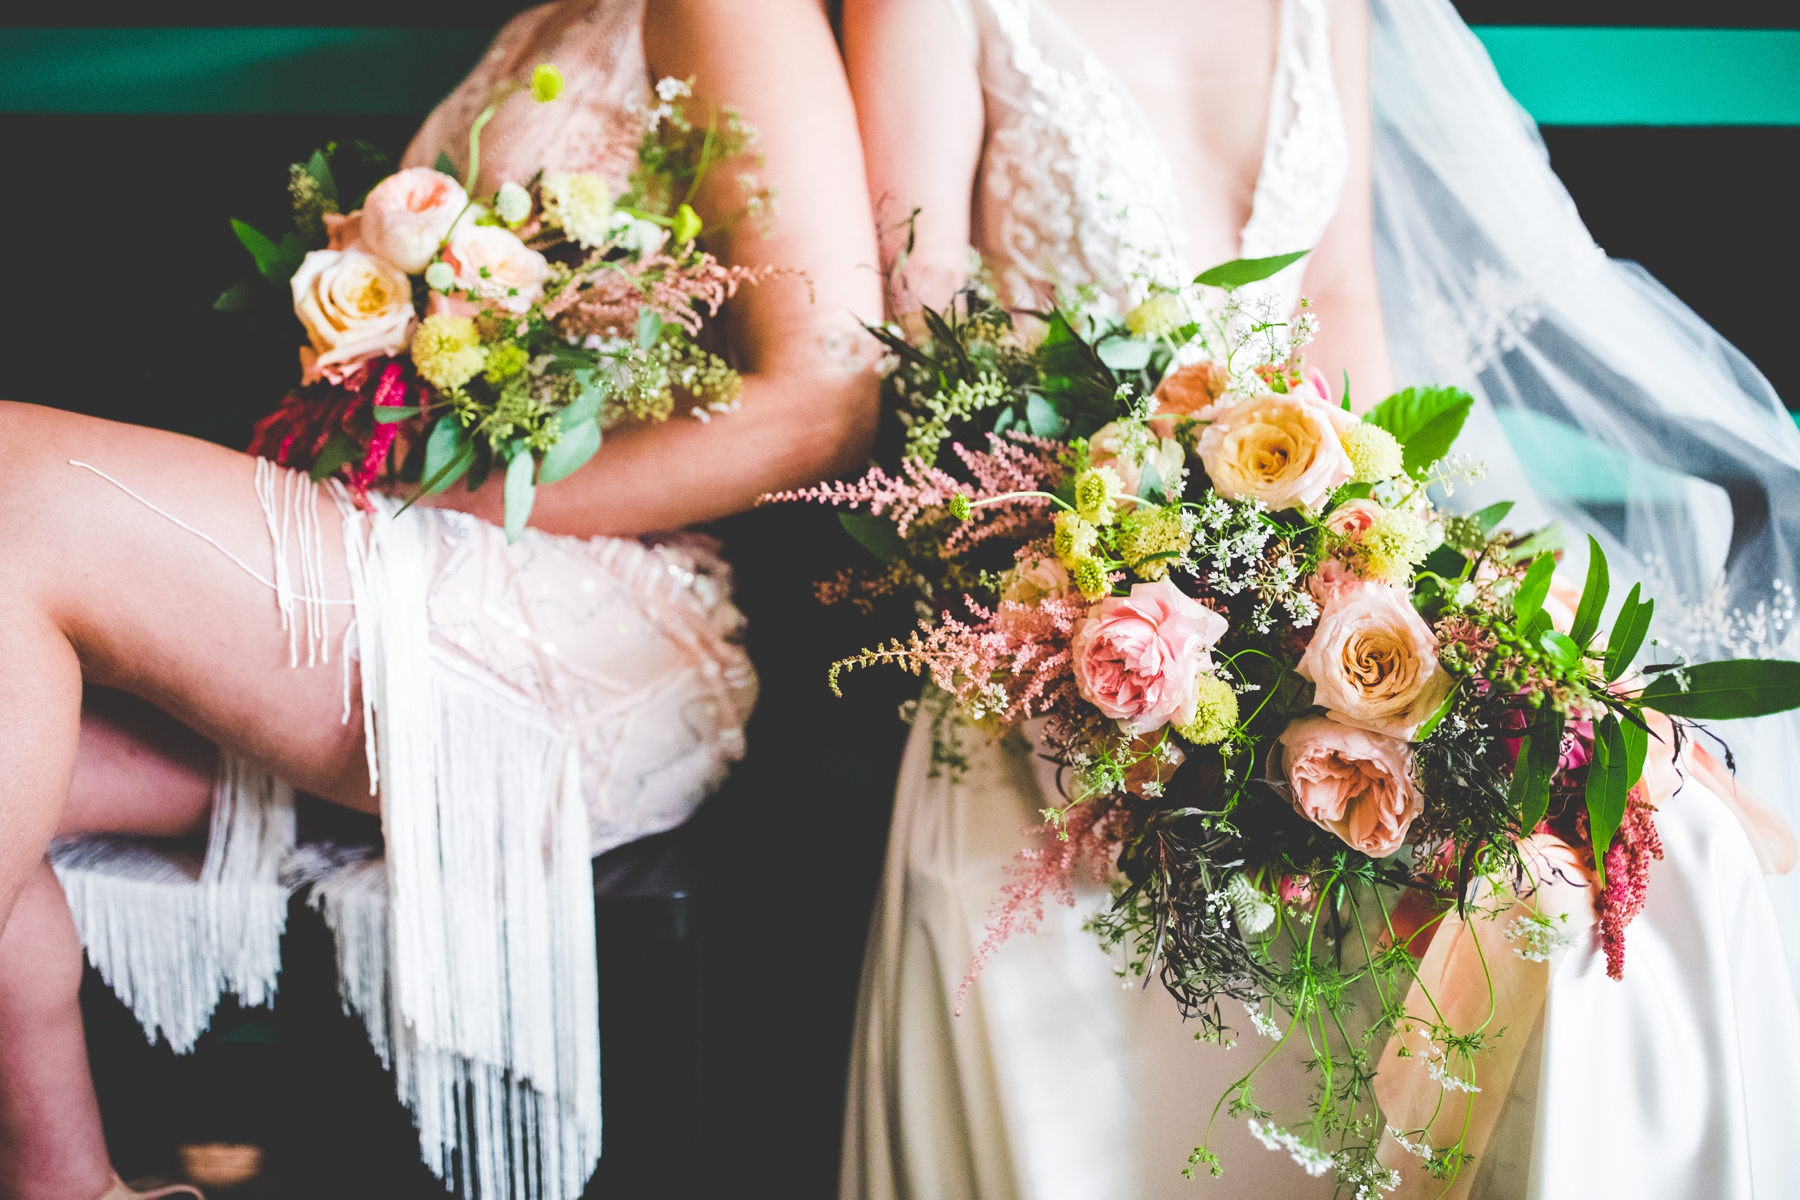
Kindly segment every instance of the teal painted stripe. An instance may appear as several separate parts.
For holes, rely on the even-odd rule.
[[[474,29],[308,28],[0,29],[0,111],[19,113],[388,113],[424,111],[454,86],[479,55],[491,31]],[[1540,123],[1548,125],[1800,125],[1800,31],[1486,26],[1476,28],[1508,87]]]
[[[492,30],[349,28],[214,28],[92,29],[16,28],[0,30],[0,111],[73,114],[146,113],[191,114],[268,113],[366,114],[424,112],[452,89],[475,62],[492,36]]]
[[[1509,90],[1541,125],[1800,125],[1800,30],[1758,30],[1486,26],[1475,28]]]

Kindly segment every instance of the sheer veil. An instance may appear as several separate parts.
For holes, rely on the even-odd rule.
[[[1609,259],[1593,242],[1547,158],[1533,121],[1504,89],[1484,49],[1446,0],[1371,0],[1376,262],[1398,382],[1455,382],[1478,399],[1458,450],[1490,467],[1486,480],[1459,489],[1453,505],[1473,508],[1490,498],[1529,496],[1514,522],[1559,520],[1572,535],[1563,569],[1580,581],[1589,533],[1604,547],[1612,569],[1614,605],[1634,580],[1655,593],[1659,661],[1681,650],[1700,658],[1740,656],[1800,657],[1800,633],[1793,624],[1796,553],[1800,548],[1800,435],[1771,386],[1748,360],[1636,264]],[[1745,782],[1799,829],[1800,719],[1791,715],[1718,724]],[[1800,987],[1800,878],[1769,878],[1795,982]]]

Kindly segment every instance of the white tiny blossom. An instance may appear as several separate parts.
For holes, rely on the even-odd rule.
[[[694,94],[694,89],[690,87],[685,79],[676,79],[672,74],[656,81],[656,98],[664,103]]]
[[[1282,1033],[1279,1025],[1270,1017],[1246,1001],[1244,1007],[1256,1032],[1263,1036],[1272,1040],[1280,1040]]]
[[[431,263],[426,269],[424,277],[428,286],[437,292],[447,292],[455,283],[455,270],[447,263],[440,260]]]
[[[1560,914],[1553,920],[1544,914],[1533,913],[1519,916],[1503,931],[1506,940],[1520,942],[1513,952],[1525,961],[1548,962],[1555,952],[1570,944],[1574,936],[1561,925],[1567,921],[1567,914]]]
[[[1312,1177],[1319,1177],[1332,1168],[1335,1161],[1332,1155],[1305,1143],[1295,1135],[1272,1123],[1253,1118],[1247,1122],[1250,1131],[1265,1148],[1278,1151],[1283,1150]]]
[[[521,185],[508,180],[500,188],[496,198],[495,211],[507,225],[515,227],[523,223],[531,213],[531,203],[529,193]]]
[[[1402,1132],[1391,1125],[1386,1126],[1387,1132],[1403,1150],[1422,1159],[1429,1159],[1432,1154],[1432,1149],[1427,1138],[1423,1137],[1416,1143],[1408,1140]]]

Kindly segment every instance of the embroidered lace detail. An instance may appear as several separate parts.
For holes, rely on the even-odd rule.
[[[1245,257],[1264,257],[1316,246],[1337,209],[1348,170],[1349,148],[1340,100],[1331,67],[1328,22],[1323,0],[1284,0],[1282,29],[1276,67],[1265,153],[1254,196],[1251,216],[1241,232],[1241,254]],[[1260,288],[1279,297],[1286,312],[1297,302],[1304,261],[1263,283]]]
[[[983,52],[983,81],[990,103],[990,132],[983,163],[983,248],[994,261],[1002,298],[1012,303],[1041,304],[1064,292],[1176,283],[1179,210],[1170,164],[1135,104],[1101,62],[1068,36],[1050,43],[1055,60],[1032,38],[1032,19],[1055,20],[1028,0],[988,0],[988,10],[1001,36]]]
[[[1517,275],[1505,273],[1484,260],[1476,263],[1471,277],[1469,295],[1452,300],[1434,289],[1420,289],[1418,295],[1423,328],[1435,330],[1433,337],[1421,339],[1420,348],[1430,357],[1431,377],[1467,385],[1501,354],[1520,346],[1541,315],[1536,291]]]

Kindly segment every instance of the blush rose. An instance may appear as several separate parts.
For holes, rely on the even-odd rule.
[[[1339,588],[1326,605],[1311,640],[1296,669],[1300,675],[1315,685],[1314,703],[1326,708],[1332,720],[1409,741],[1447,696],[1453,682],[1437,661],[1435,637],[1403,593],[1386,585],[1365,583]]]
[[[1271,393],[1250,397],[1219,413],[1199,438],[1198,453],[1217,492],[1230,499],[1259,499],[1273,510],[1320,508],[1336,488],[1351,478],[1354,470],[1337,433],[1354,419],[1349,414],[1321,402],[1310,388],[1283,395]]]
[[[1411,780],[1411,750],[1405,742],[1324,718],[1308,717],[1293,721],[1278,739],[1282,749],[1282,767],[1297,812],[1361,852],[1377,859],[1392,854],[1404,843],[1410,825],[1423,809],[1423,798]]]
[[[460,225],[442,251],[443,260],[454,270],[456,286],[491,301],[512,314],[524,314],[541,296],[549,271],[548,262],[542,255],[528,247],[514,234],[497,226]]]
[[[309,337],[310,347],[302,352],[304,382],[311,383],[322,377],[340,382],[350,370],[373,356],[398,354],[408,347],[415,317],[408,278],[388,262],[357,249],[333,250],[310,251],[291,280],[295,312]]]
[[[409,274],[421,273],[434,257],[467,206],[468,197],[456,179],[435,170],[420,167],[403,170],[380,182],[368,195],[359,214],[353,214],[363,247]]]
[[[1167,580],[1134,584],[1129,597],[1109,597],[1097,604],[1075,625],[1071,650],[1078,689],[1083,697],[1132,733],[1147,733],[1169,723],[1186,724],[1192,722],[1198,698],[1198,675],[1211,666],[1210,649],[1228,629],[1225,618],[1185,594]]]

